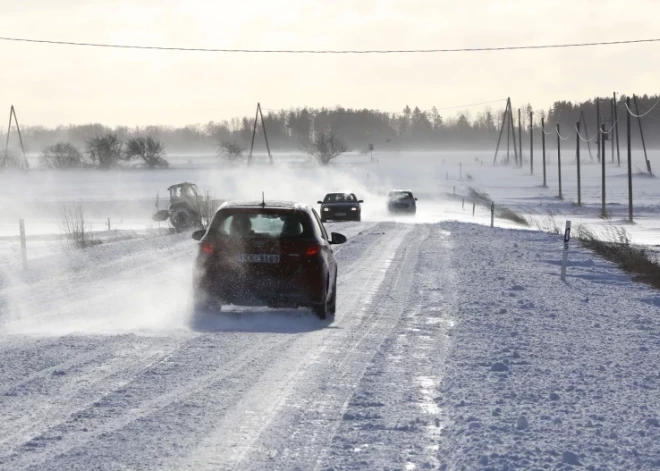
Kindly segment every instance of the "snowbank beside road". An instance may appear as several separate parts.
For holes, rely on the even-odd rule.
[[[559,280],[562,237],[524,231],[512,231],[450,223],[442,226],[451,231],[454,243],[453,264],[457,279],[458,313],[444,375],[437,400],[447,417],[438,455],[441,470],[502,470],[569,469],[576,466],[597,470],[641,470],[660,468],[660,293],[633,281],[611,264],[580,248],[572,247],[566,284]]]

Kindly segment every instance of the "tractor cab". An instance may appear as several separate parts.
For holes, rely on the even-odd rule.
[[[181,202],[186,202],[196,204],[199,197],[199,193],[197,188],[195,184],[185,182],[170,186],[168,189],[170,196],[170,205]]]

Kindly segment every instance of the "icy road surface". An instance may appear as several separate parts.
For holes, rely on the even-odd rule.
[[[330,326],[302,310],[235,309],[220,316],[192,317],[189,308],[191,264],[196,245],[187,235],[156,237],[107,243],[89,250],[46,255],[30,260],[30,274],[21,276],[17,261],[0,265],[0,470],[421,470],[652,470],[660,468],[660,300],[659,292],[633,281],[619,269],[577,246],[572,246],[566,283],[559,280],[562,237],[531,231],[508,230],[461,223],[416,224],[391,222],[329,224],[331,230],[344,232],[350,240],[336,249],[339,266],[338,318]]]
[[[191,263],[196,244],[186,236],[120,242],[81,253],[34,261],[29,280],[18,281],[17,274],[4,273],[0,323],[0,470],[147,469],[325,469],[333,463],[358,466],[365,458],[402,467],[434,461],[442,414],[433,401],[447,346],[443,332],[453,316],[452,290],[438,291],[438,286],[450,287],[453,280],[445,261],[450,250],[446,234],[439,227],[391,223],[336,224],[351,239],[336,249],[340,272],[337,320],[328,326],[305,311],[244,309],[224,316],[192,318],[188,307]],[[360,406],[376,409],[381,420],[366,420],[375,428],[360,430]],[[346,420],[357,425],[340,440],[333,440]]]

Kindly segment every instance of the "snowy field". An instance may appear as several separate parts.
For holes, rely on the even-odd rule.
[[[487,193],[497,202],[541,222],[551,212],[561,227],[567,218],[600,227],[600,167],[584,165],[584,208],[573,207],[575,165],[566,160],[563,201],[556,198],[556,159],[548,153],[548,188],[540,187],[540,157],[533,177],[524,169],[492,165],[493,153],[378,154],[376,164],[364,156],[345,156],[326,170],[309,165],[299,156],[276,156],[276,164],[224,169],[210,157],[172,156],[172,169],[56,173],[41,171],[0,175],[0,470],[254,470],[271,469],[290,470],[520,470],[547,469],[650,470],[660,468],[660,295],[584,249],[572,245],[566,283],[559,279],[562,238],[499,219],[491,230],[489,209],[462,202],[470,186]],[[157,192],[164,207],[167,185],[190,180],[217,198],[260,198],[293,199],[313,204],[328,191],[350,190],[365,200],[362,223],[328,223],[329,229],[346,234],[349,242],[335,249],[339,266],[337,319],[328,325],[304,310],[230,309],[224,315],[193,316],[190,307],[190,275],[196,245],[189,234],[169,234],[150,220]],[[626,225],[636,242],[660,245],[660,187],[654,178],[635,176],[636,225]],[[81,203],[102,244],[85,250],[73,250],[58,237],[62,204]],[[417,217],[393,219],[385,213],[385,193],[392,188],[411,188],[419,198]],[[626,216],[627,183],[617,165],[608,166],[608,208],[616,225]],[[29,272],[22,271],[16,219],[26,219]],[[652,164],[660,170],[660,153],[651,153]]]

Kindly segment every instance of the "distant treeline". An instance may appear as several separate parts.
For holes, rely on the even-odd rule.
[[[467,111],[450,117],[444,116],[436,109],[424,110],[407,106],[399,113],[389,113],[376,110],[341,108],[311,108],[293,109],[265,114],[266,128],[272,151],[287,151],[307,148],[316,133],[331,131],[344,141],[353,150],[366,151],[371,143],[376,150],[441,149],[495,149],[505,101],[497,109],[485,108],[472,117]],[[216,151],[221,142],[234,142],[244,148],[249,148],[253,126],[253,117],[243,117],[226,121],[181,127],[155,126],[132,128],[123,126],[110,128],[100,124],[72,125],[47,128],[40,126],[25,127],[22,131],[28,152],[41,152],[46,147],[61,142],[68,142],[82,149],[92,138],[113,132],[123,142],[138,136],[149,136],[161,142],[168,152]],[[588,134],[592,137],[596,127],[596,99],[583,102],[556,101],[549,110],[534,111],[534,123],[537,133],[541,116],[546,119],[546,129],[552,128],[559,122],[563,135],[575,135],[574,126],[584,111]],[[660,106],[642,120],[647,146],[660,147]],[[621,141],[625,146],[625,97],[621,96],[617,101]],[[602,97],[601,102],[601,119],[608,129],[611,125],[610,97]],[[660,96],[638,96],[640,113],[650,109]],[[528,140],[530,105],[522,105],[523,140]],[[260,152],[265,147],[260,125],[255,146]],[[635,146],[639,145],[638,123],[633,119],[633,138]],[[517,125],[517,105],[514,101],[514,117]],[[554,147],[554,140],[549,138],[548,145]],[[17,141],[12,130],[12,143]]]

